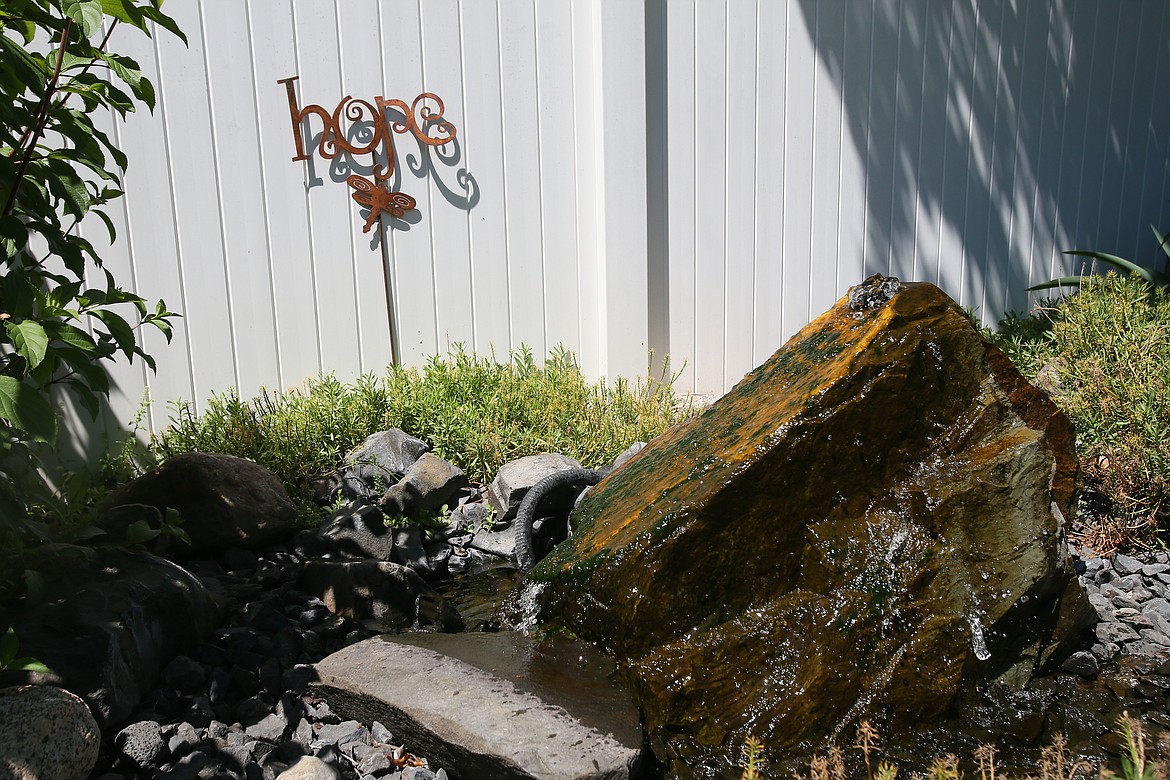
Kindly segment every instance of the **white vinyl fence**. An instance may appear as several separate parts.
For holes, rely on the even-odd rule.
[[[147,333],[159,373],[120,364],[109,416],[122,425],[135,415],[145,386],[154,402],[143,425],[165,426],[168,401],[294,386],[324,370],[348,379],[397,361],[414,366],[456,344],[499,356],[526,344],[539,356],[561,343],[574,351],[591,377],[643,376],[650,351],[682,368],[677,391],[717,396],[864,276],[877,272],[936,283],[987,321],[1029,304],[1024,287],[1079,267],[1059,251],[1090,247],[1153,263],[1155,247],[1147,224],[1169,225],[1170,5],[1162,0],[986,0],[187,0],[169,6],[190,39],[115,37],[115,45],[138,60],[158,90],[158,107],[111,128],[132,160],[108,266],[127,286],[184,314],[171,345]],[[334,109],[344,97],[411,101],[424,90],[440,96],[457,138],[435,148],[391,132],[398,164],[391,185],[417,199],[418,208],[362,233],[366,213],[351,197],[348,176],[373,177],[369,155],[298,160],[285,83],[293,75],[298,105]],[[312,116],[301,127],[307,152],[320,137],[322,123]],[[370,127],[360,118],[344,126],[355,144]],[[104,228],[92,225],[91,241],[104,242]],[[79,448],[93,427],[78,425]]]

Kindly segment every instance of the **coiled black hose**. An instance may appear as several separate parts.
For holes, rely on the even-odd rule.
[[[518,565],[521,571],[526,573],[532,570],[538,562],[533,549],[532,528],[539,502],[550,492],[565,485],[596,485],[604,475],[602,471],[580,468],[552,472],[534,484],[526,494],[519,508],[515,522],[515,552]]]

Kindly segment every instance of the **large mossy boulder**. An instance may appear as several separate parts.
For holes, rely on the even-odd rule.
[[[703,413],[665,433],[592,491],[574,515],[575,535],[541,563],[531,577],[544,583],[542,616],[610,649],[626,664],[652,739],[679,777],[727,771],[748,734],[761,738],[774,757],[812,749],[863,717],[893,728],[944,715],[970,683],[1000,680],[1018,684],[1052,667],[1078,646],[1093,614],[1066,561],[1065,522],[1072,508],[1077,468],[1068,421],[1043,393],[1028,384],[1000,351],[984,341],[960,308],[935,286],[876,277],[857,287]]]

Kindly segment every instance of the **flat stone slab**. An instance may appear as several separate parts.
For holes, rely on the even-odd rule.
[[[557,686],[547,684],[531,646],[525,651],[516,635],[462,634],[458,635],[420,635],[407,641],[431,644],[450,642],[452,651],[472,660],[464,660],[437,650],[379,636],[350,646],[317,663],[318,680],[313,687],[340,716],[366,722],[379,720],[414,753],[427,756],[434,766],[444,768],[452,780],[498,779],[615,780],[639,777],[640,732],[629,727],[631,711],[636,725],[637,712],[627,700],[623,708],[608,702],[582,710],[579,689],[567,709],[554,699]],[[604,731],[596,725],[598,712],[609,712],[612,728]],[[580,677],[578,669],[567,665],[562,670],[566,680]],[[580,686],[596,693],[609,686]],[[568,708],[581,712],[583,717],[571,715]],[[509,670],[524,670],[522,675],[509,674]]]

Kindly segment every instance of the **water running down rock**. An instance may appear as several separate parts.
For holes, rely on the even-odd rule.
[[[969,684],[997,680],[1021,684],[1081,648],[1094,616],[1067,562],[1064,517],[1071,514],[1076,466],[1068,420],[993,347],[985,343],[957,305],[932,284],[899,284],[878,276],[851,292],[706,411],[662,436],[593,490],[574,515],[576,533],[533,571],[533,579],[545,582],[542,617],[606,647],[626,664],[653,743],[677,776],[708,776],[728,769],[747,734],[761,738],[773,755],[816,747],[862,717],[885,721],[887,728],[944,715]]]

